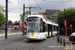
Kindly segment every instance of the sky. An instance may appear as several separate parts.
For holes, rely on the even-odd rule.
[[[75,0],[7,0],[9,1],[8,6],[8,20],[14,21],[12,22],[19,21],[20,20],[20,16],[19,15],[23,13],[23,5],[24,3],[26,7],[32,6],[30,7],[36,7],[36,9],[32,8],[31,13],[34,14],[32,13],[38,14],[40,12],[45,12],[47,10],[45,9],[56,10],[64,10],[65,7],[65,9],[71,7],[75,7]],[[6,0],[0,0],[0,5],[4,6],[5,8],[6,4],[5,6]],[[28,11],[27,7],[25,10],[26,11]]]

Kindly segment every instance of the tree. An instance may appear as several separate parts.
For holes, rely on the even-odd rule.
[[[67,22],[67,27],[71,27],[68,25],[72,24],[73,26],[73,31],[75,28],[75,8],[69,8],[65,9],[65,11],[60,11],[57,16],[57,21],[60,27],[60,28],[64,27],[64,20],[68,21]]]
[[[20,22],[16,21],[15,20],[14,25],[19,25],[19,23]]]
[[[0,27],[3,25],[5,25],[5,18],[3,14],[1,12],[0,15]]]
[[[11,25],[9,24],[13,25],[13,23],[10,19],[8,22],[8,25]]]
[[[57,20],[51,20],[53,21],[57,23]]]

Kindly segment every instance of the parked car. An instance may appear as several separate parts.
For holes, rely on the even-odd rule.
[[[74,32],[70,35],[69,40],[69,41],[74,42],[75,42],[75,32]]]

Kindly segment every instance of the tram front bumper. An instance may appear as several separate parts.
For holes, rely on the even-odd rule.
[[[37,39],[38,38],[27,38],[25,39],[32,40],[43,40],[41,38]]]
[[[26,37],[26,39],[33,40],[43,40],[39,37]]]

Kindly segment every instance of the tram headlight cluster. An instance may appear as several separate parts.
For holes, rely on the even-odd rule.
[[[38,33],[35,34],[38,35]]]
[[[29,36],[29,33],[28,34]]]

